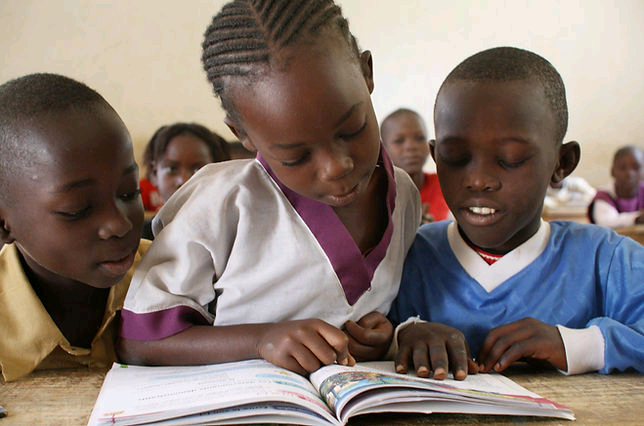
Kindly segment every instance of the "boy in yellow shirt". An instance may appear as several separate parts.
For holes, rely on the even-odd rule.
[[[148,243],[139,245],[143,219],[143,210],[138,183],[138,172],[128,131],[116,112],[98,93],[81,83],[56,74],[32,74],[9,81],[0,86],[0,240],[5,244],[0,252],[0,364],[4,380],[9,381],[27,374],[36,368],[65,367],[76,365],[106,365],[117,359],[114,349],[115,319],[122,306],[132,273]]]

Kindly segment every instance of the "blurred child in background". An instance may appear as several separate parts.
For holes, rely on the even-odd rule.
[[[552,182],[548,188],[544,202],[544,209],[556,210],[557,208],[568,207],[578,207],[583,209],[585,216],[585,210],[593,199],[596,194],[597,190],[590,185],[585,179],[577,176],[569,176],[560,182]]]
[[[224,139],[204,126],[196,123],[175,123],[158,129],[148,143],[144,152],[143,161],[147,171],[147,177],[154,190],[148,198],[152,203],[151,207],[157,209],[166,202],[175,191],[181,186],[198,170],[206,164],[222,161],[229,160],[230,156],[227,143]],[[151,224],[152,219],[150,218],[145,221],[142,237],[149,239],[153,239]]]
[[[642,178],[644,170],[644,151],[636,146],[629,145],[619,148],[614,155],[611,171],[611,175],[614,179],[614,183],[607,187],[599,189],[588,209],[588,213],[590,221],[599,225],[611,227],[627,226],[644,223],[644,182]]]
[[[437,175],[424,172],[423,167],[429,155],[429,144],[425,122],[417,112],[409,109],[401,108],[389,114],[383,121],[381,125],[381,138],[394,164],[407,172],[419,190],[423,211],[423,223],[447,219],[451,214],[442,194]]]

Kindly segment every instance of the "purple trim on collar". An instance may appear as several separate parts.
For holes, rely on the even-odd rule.
[[[592,223],[595,223],[595,219],[592,214],[595,200],[600,200],[604,201],[613,206],[619,213],[632,212],[637,211],[644,208],[644,183],[641,183],[639,187],[638,194],[632,198],[617,198],[615,195],[603,190],[599,190],[588,207],[588,216]]]
[[[348,303],[352,305],[370,288],[372,278],[377,267],[384,258],[390,243],[393,232],[392,214],[395,206],[396,191],[393,165],[381,143],[378,164],[384,167],[387,178],[387,189],[386,202],[388,213],[388,221],[387,226],[379,243],[364,256],[360,251],[352,237],[331,206],[321,202],[305,197],[291,190],[279,181],[263,157],[259,153],[257,159],[280,188],[293,207],[309,228],[329,259],[343,288]]]
[[[121,321],[119,327],[119,336],[132,340],[144,341],[151,340],[159,340],[170,336],[180,332],[194,325],[209,325],[209,322],[197,311],[187,306],[181,305],[167,309],[148,313],[137,313],[124,309],[121,312]]]

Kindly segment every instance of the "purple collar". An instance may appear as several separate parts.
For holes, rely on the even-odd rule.
[[[331,206],[321,202],[305,197],[291,190],[279,181],[262,156],[258,152],[257,159],[280,188],[293,207],[309,228],[329,259],[343,288],[348,303],[352,305],[370,288],[373,275],[377,267],[385,256],[392,237],[393,229],[392,214],[395,206],[396,190],[392,163],[381,143],[378,164],[384,167],[387,179],[387,187],[386,202],[388,213],[388,221],[387,226],[379,243],[365,255],[361,253],[357,245],[344,225],[340,220]]]

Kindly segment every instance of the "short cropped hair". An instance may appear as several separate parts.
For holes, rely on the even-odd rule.
[[[644,150],[638,146],[632,145],[626,145],[619,148],[615,153],[613,157],[613,165],[621,157],[626,154],[631,154],[638,159],[639,162],[644,161]]]
[[[417,112],[411,109],[407,108],[400,108],[388,114],[383,120],[380,127],[380,132],[382,136],[387,123],[391,120],[399,117],[405,115],[412,115],[418,117],[421,122],[425,125],[424,121],[421,115]]]
[[[545,97],[554,116],[557,142],[561,143],[566,133],[568,124],[568,112],[564,82],[560,75],[551,63],[544,58],[532,52],[514,47],[496,47],[474,54],[466,59],[450,72],[439,90],[451,83],[460,80],[479,82],[500,82],[535,79],[540,82],[543,87]]]
[[[143,161],[148,179],[155,163],[163,156],[171,140],[177,136],[184,134],[191,134],[203,141],[207,145],[211,158],[211,162],[218,162],[230,159],[230,151],[227,142],[220,136],[201,124],[195,123],[186,123],[181,122],[160,127],[154,134],[146,146],[143,156]]]
[[[105,99],[94,90],[82,83],[62,75],[46,73],[37,73],[20,77],[6,82],[0,86],[0,199],[5,199],[9,189],[11,176],[17,176],[20,169],[30,164],[32,147],[27,144],[22,136],[37,122],[38,118],[53,112],[59,112],[74,108],[101,104],[108,108],[112,109]]]

